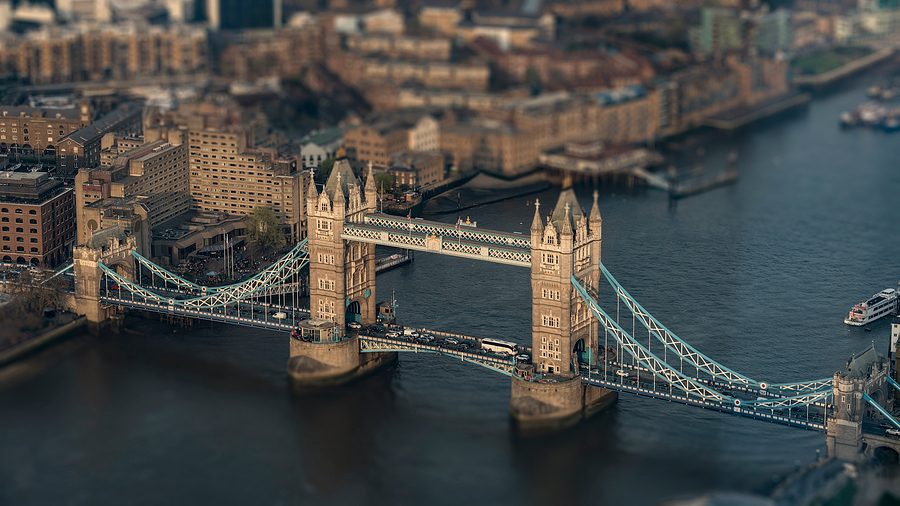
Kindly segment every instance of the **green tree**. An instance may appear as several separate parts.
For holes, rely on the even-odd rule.
[[[384,193],[384,191],[390,191],[393,187],[395,179],[391,174],[386,172],[374,174],[377,192]]]
[[[246,227],[246,235],[250,243],[255,245],[261,249],[277,248],[285,245],[285,237],[277,218],[271,208],[262,206],[256,206],[244,219]]]
[[[335,157],[330,157],[320,162],[320,163],[315,173],[315,180],[320,183],[326,182],[334,165],[336,160]]]

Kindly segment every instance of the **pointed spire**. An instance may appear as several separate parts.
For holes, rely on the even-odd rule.
[[[541,222],[539,210],[540,206],[539,200],[537,198],[535,201],[535,211],[533,221],[531,228],[532,233],[543,233],[543,226]]]
[[[569,235],[573,233],[570,216],[570,206],[567,202],[565,205],[565,217],[563,221],[561,228],[561,234]]]
[[[598,192],[596,189],[593,193],[593,204],[590,215],[590,220],[593,224],[593,222],[603,222],[599,211],[598,202]]]
[[[314,177],[314,172],[310,175],[309,195],[308,199],[312,201],[316,200],[318,198],[318,194]]]

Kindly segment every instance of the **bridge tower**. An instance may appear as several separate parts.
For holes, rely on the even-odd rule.
[[[83,245],[75,246],[73,252],[73,264],[75,280],[75,313],[86,315],[88,322],[95,323],[104,322],[109,316],[109,309],[102,305],[99,298],[103,273],[98,264],[102,263],[108,267],[116,269],[117,273],[130,281],[134,281],[134,265],[131,251],[136,248],[136,237],[127,234],[116,225],[93,233]]]
[[[851,357],[847,363],[847,371],[834,373],[833,394],[834,415],[827,420],[827,453],[840,459],[853,460],[860,451],[872,449],[875,445],[892,447],[896,450],[900,450],[900,442],[886,438],[881,434],[868,434],[863,431],[863,418],[881,418],[878,410],[865,399],[865,395],[888,412],[892,411],[893,399],[889,392],[891,388],[886,379],[890,367],[886,357],[878,355],[875,351],[874,346],[870,346],[867,350]]]
[[[513,376],[510,412],[520,429],[542,431],[562,428],[592,414],[616,399],[617,393],[581,384],[579,363],[595,364],[597,356],[597,320],[572,286],[572,275],[591,292],[595,292],[599,285],[602,223],[595,191],[593,207],[589,216],[584,213],[572,189],[567,187],[561,194],[553,210],[544,223],[540,213],[540,203],[536,201],[531,233],[532,335],[532,360],[535,373],[557,381],[549,383],[540,383]]]
[[[375,212],[377,195],[371,164],[364,189],[345,156],[336,161],[322,192],[318,192],[313,181],[309,188],[307,198],[310,304],[311,320],[301,325],[311,325],[329,329],[331,339],[309,342],[291,338],[288,371],[296,386],[315,386],[342,383],[397,360],[397,352],[360,354],[357,336],[346,336],[345,326],[348,321],[357,321],[364,325],[374,324],[376,320],[375,277],[375,245],[344,240],[342,236],[344,223],[362,223],[366,213]]]
[[[375,290],[375,256],[373,244],[347,241],[341,238],[344,222],[361,223],[365,214],[375,212],[377,195],[371,164],[365,189],[353,173],[347,158],[337,160],[321,194],[315,189],[315,184],[311,184],[307,201],[310,284],[310,301],[311,317],[334,321],[342,332],[348,319],[367,325],[375,323],[376,313]]]
[[[546,225],[542,224],[539,201],[535,203],[535,213],[531,229],[532,259],[531,277],[532,289],[532,338],[533,362],[537,372],[570,377],[579,375],[578,362],[595,364],[597,348],[596,329],[597,322],[572,285],[571,279],[573,275],[591,291],[597,291],[600,273],[598,263],[600,259],[602,220],[598,208],[596,191],[590,217],[586,216],[570,187],[563,191],[551,215],[547,217]]]

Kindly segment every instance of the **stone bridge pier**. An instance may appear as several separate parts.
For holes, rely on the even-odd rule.
[[[863,424],[865,419],[886,419],[866,398],[867,396],[889,413],[893,410],[892,386],[886,381],[889,370],[889,363],[886,357],[877,354],[871,345],[867,350],[850,358],[845,372],[839,371],[834,374],[833,394],[834,414],[827,420],[827,455],[851,461],[864,456],[871,456],[881,448],[900,453],[900,438],[886,436],[884,427]]]

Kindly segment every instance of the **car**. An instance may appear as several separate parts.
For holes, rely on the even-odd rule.
[[[416,338],[416,341],[421,344],[428,344],[429,342],[429,340],[427,338],[423,337],[418,337],[420,338]]]
[[[618,370],[617,370],[615,374],[620,377],[624,378],[628,377],[628,372],[624,370],[620,369]]]
[[[400,333],[396,331],[389,331],[388,333],[387,331],[386,337],[391,338],[396,338],[400,337]]]
[[[526,362],[530,361],[531,357],[529,355],[525,354],[521,354],[516,356],[516,359],[521,362]]]
[[[467,345],[463,344],[460,344],[455,347],[457,351],[461,351],[463,352],[467,351],[469,347]]]
[[[900,430],[899,430],[895,428],[890,428],[885,431],[885,436],[894,437],[900,437]]]
[[[454,338],[448,338],[444,340],[446,341],[445,342],[449,344],[456,345],[460,344],[459,340],[458,340]]]
[[[352,329],[361,329],[362,327],[362,325],[358,322],[352,321],[348,323],[347,326]]]
[[[586,363],[579,363],[579,370],[584,371],[588,371],[590,366]]]

